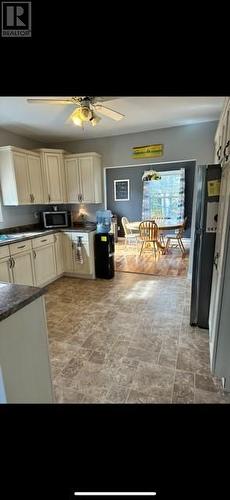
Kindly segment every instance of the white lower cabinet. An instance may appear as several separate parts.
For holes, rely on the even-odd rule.
[[[63,235],[62,233],[58,233],[54,235],[54,240],[56,265],[56,272],[57,276],[61,275],[64,271],[63,252]]]
[[[64,272],[71,273],[73,272],[73,261],[72,242],[72,233],[70,232],[63,232],[63,254],[64,268]]]
[[[29,251],[22,252],[12,256],[12,267],[13,283],[17,284],[21,284],[30,286],[34,286],[33,262],[33,259],[31,250],[27,250]]]
[[[0,281],[9,283],[12,282],[13,277],[12,279],[11,263],[9,255],[8,257],[2,258],[0,260]]]
[[[50,244],[39,247],[33,250],[34,266],[35,278],[35,282],[37,286],[41,286],[55,279],[56,275],[56,270],[55,251],[54,244],[50,242]]]
[[[82,245],[81,250],[80,248],[82,258],[82,262],[79,262],[78,258],[77,249],[78,244],[76,239],[74,237],[73,242],[72,248],[73,254],[73,272],[77,274],[89,275],[91,273],[90,264],[90,259],[89,246],[88,242],[83,242]]]

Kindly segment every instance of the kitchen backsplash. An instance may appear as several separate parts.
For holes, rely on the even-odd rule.
[[[1,205],[2,216],[3,222],[0,222],[0,229],[19,226],[24,225],[34,224],[38,223],[40,219],[35,217],[35,214],[41,211],[51,209],[53,205],[38,205],[16,206],[7,206]],[[84,213],[84,220],[89,221],[96,222],[96,211],[104,208],[104,204],[84,204],[84,205],[74,204],[72,205],[68,204],[58,205],[59,210],[71,210],[74,220],[80,220],[80,214]]]

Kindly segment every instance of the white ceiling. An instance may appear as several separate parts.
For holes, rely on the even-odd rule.
[[[47,142],[67,141],[110,136],[177,126],[218,120],[224,103],[224,97],[117,97],[107,101],[103,104],[125,115],[125,118],[117,122],[103,116],[99,124],[93,128],[90,124],[86,124],[84,130],[72,123],[64,123],[74,109],[75,105],[29,104],[26,97],[0,97],[0,127],[27,137]]]

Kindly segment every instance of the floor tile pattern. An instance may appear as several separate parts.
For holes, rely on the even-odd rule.
[[[209,364],[208,331],[189,327],[190,282],[185,278],[164,278],[137,274],[118,272],[113,280],[87,280],[64,277],[50,285],[45,296],[48,322],[50,356],[54,389],[56,402],[63,403],[181,403],[186,404],[199,403],[230,403],[230,395],[223,393],[220,381],[210,375]]]

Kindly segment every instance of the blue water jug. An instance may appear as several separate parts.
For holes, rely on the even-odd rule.
[[[112,214],[110,210],[100,210],[96,212],[97,232],[98,233],[109,233],[109,232],[111,228],[111,222]]]

